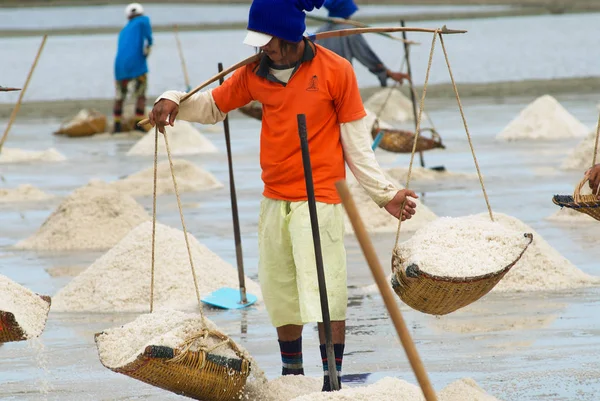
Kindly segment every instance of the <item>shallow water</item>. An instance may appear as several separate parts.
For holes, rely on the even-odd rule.
[[[600,289],[596,288],[557,293],[493,294],[456,313],[439,318],[419,313],[401,304],[403,314],[434,387],[438,390],[461,377],[473,377],[486,391],[504,401],[557,400],[595,401],[600,390],[600,370],[596,361],[600,348],[600,330],[596,313],[600,304]],[[57,267],[87,267],[102,252],[44,253],[11,250],[11,245],[34,232],[56,206],[61,198],[93,178],[112,180],[149,166],[153,158],[124,156],[135,139],[92,138],[75,140],[49,135],[59,121],[17,121],[6,146],[28,149],[42,149],[53,146],[69,158],[65,163],[1,165],[2,185],[13,187],[28,182],[60,197],[52,201],[14,207],[0,206],[0,272],[37,292],[52,295],[69,281],[70,277],[53,277],[45,270]],[[493,211],[513,215],[531,226],[553,246],[586,273],[600,276],[599,224],[571,226],[543,220],[558,209],[551,201],[552,194],[571,192],[581,173],[562,172],[557,167],[579,140],[507,143],[494,141],[494,136],[527,104],[525,99],[507,99],[502,105],[481,99],[465,102],[465,112]],[[41,340],[44,347],[40,355],[47,360],[46,371],[38,366],[39,350],[24,343],[11,343],[0,346],[0,400],[159,400],[183,398],[110,371],[100,364],[93,338],[93,333],[134,320],[135,314],[89,314],[51,313]],[[379,295],[363,291],[374,282],[354,237],[347,237],[350,296],[348,318],[348,335],[344,371],[352,385],[374,382],[384,376],[394,376],[417,383]],[[225,146],[222,134],[206,134],[220,150],[219,154],[187,157],[226,183],[224,189],[182,195],[187,229],[224,259],[235,265]],[[235,117],[231,121],[235,172],[246,274],[255,279],[257,271],[257,213],[262,191],[258,166],[258,121]],[[269,378],[278,377],[281,369],[276,339],[264,308],[258,306],[242,311],[206,310],[211,319],[252,353]],[[444,165],[449,171],[474,173],[474,167],[456,104],[438,102],[429,111],[448,149],[425,153],[426,166]],[[487,211],[477,180],[410,185],[436,214],[456,216]],[[564,96],[557,100],[590,128],[596,121],[595,97]],[[306,374],[320,376],[316,329],[310,324],[304,332]],[[163,195],[158,200],[158,221],[180,228],[175,196]],[[383,268],[387,270],[395,233],[372,235]],[[376,154],[384,167],[407,166],[410,157],[377,150]],[[151,198],[138,199],[150,211]]]
[[[455,80],[460,83],[474,83],[597,76],[597,61],[595,55],[596,39],[600,34],[600,26],[596,23],[600,14],[554,15],[471,20],[429,21],[408,24],[416,27],[437,28],[445,24],[454,29],[466,29],[469,33],[447,36],[445,41]],[[113,66],[118,35],[91,35],[87,36],[50,36],[23,100],[110,98],[114,97]],[[217,73],[217,63],[222,62],[227,67],[253,54],[253,49],[243,44],[244,30],[182,32],[180,36],[192,87]],[[149,59],[149,97],[155,96],[169,89],[186,90],[174,35],[169,33],[156,33],[154,49]],[[0,54],[11,62],[2,65],[2,85],[21,87],[37,51],[41,37],[0,38]],[[424,83],[431,42],[431,34],[409,33],[409,38],[422,43],[411,50],[412,70],[415,84]],[[402,45],[378,35],[371,35],[366,38],[384,63],[392,70],[400,68],[404,55]],[[437,42],[429,83],[444,83],[450,81],[441,46]],[[378,79],[359,63],[355,63],[357,79],[361,87],[379,85]],[[0,102],[16,102],[19,93],[3,93]]]

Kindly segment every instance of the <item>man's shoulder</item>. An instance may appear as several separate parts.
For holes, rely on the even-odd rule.
[[[342,57],[333,51],[326,48],[316,43],[317,51],[316,55],[321,58],[322,62],[331,68],[336,69],[353,69],[352,65],[346,58]]]

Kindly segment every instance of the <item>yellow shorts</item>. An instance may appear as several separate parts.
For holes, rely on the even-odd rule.
[[[259,280],[265,304],[273,326],[278,327],[289,324],[300,325],[312,322],[322,322],[322,317],[313,239],[310,216],[307,201],[292,202],[263,198],[260,209],[258,233],[259,255]],[[341,204],[334,204],[317,203],[317,209],[320,236],[330,315],[332,321],[345,320],[348,301],[347,290],[346,254],[344,244],[344,228],[343,209]]]

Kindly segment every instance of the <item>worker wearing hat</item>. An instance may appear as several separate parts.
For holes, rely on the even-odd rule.
[[[168,91],[158,98],[150,115],[150,122],[164,132],[165,125],[173,125],[175,118],[207,124],[214,124],[224,119],[227,113],[256,99],[263,104],[263,114],[260,141],[260,162],[264,187],[258,223],[259,258],[258,274],[264,301],[272,323],[277,331],[284,374],[304,374],[302,358],[302,330],[304,324],[318,322],[324,374],[323,391],[330,391],[332,386],[329,380],[313,241],[296,114],[305,114],[306,118],[315,193],[337,371],[340,377],[344,349],[347,294],[346,256],[344,245],[344,212],[334,183],[345,178],[347,164],[359,182],[375,202],[397,218],[408,219],[414,214],[416,205],[409,197],[418,197],[413,191],[398,189],[388,180],[378,164],[370,145],[372,141],[364,121],[365,113],[354,72],[347,60],[305,38],[305,12],[321,6],[324,0],[254,0],[250,9],[247,33],[243,43],[260,49],[263,55],[260,60],[240,68],[219,87],[195,94],[179,105],[184,92]]]
[[[114,124],[113,133],[121,132],[121,122],[123,110],[123,104],[129,91],[136,99],[135,110],[135,123],[143,119],[145,112],[148,67],[147,60],[153,41],[151,24],[149,18],[144,15],[143,7],[138,3],[132,3],[126,6],[125,12],[128,22],[119,35],[117,51],[114,66],[116,93],[113,111]],[[135,129],[146,132],[136,125]]]
[[[362,64],[373,74],[377,77],[382,87],[387,86],[387,80],[389,78],[402,84],[403,80],[409,79],[408,74],[389,70],[369,45],[362,34],[358,34],[341,37],[334,37],[318,40],[316,43],[334,52],[352,63],[355,59]],[[325,0],[324,6],[328,11],[328,16],[332,18],[349,19],[359,9],[353,0]],[[341,23],[329,22],[319,28],[317,32],[355,28],[355,26]]]

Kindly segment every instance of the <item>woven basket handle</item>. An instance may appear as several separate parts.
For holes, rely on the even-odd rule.
[[[576,185],[573,195],[574,202],[579,203],[583,200],[582,199],[581,191],[585,183],[589,181],[589,169],[584,175],[583,179]],[[596,189],[595,194],[597,197],[600,193],[600,185]]]

